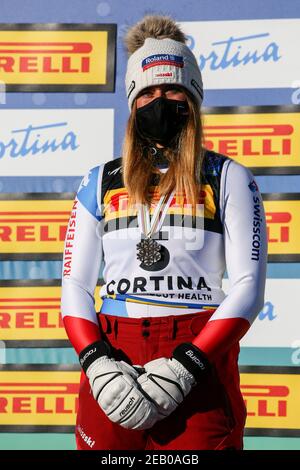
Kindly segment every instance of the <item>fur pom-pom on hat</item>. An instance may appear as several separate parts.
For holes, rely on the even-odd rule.
[[[148,15],[128,30],[124,40],[129,56],[144,45],[145,40],[150,37],[157,39],[163,39],[168,38],[186,44],[186,37],[179,27],[171,17],[154,15]]]
[[[140,91],[145,88],[150,86],[164,84],[177,84],[186,88],[194,97],[200,106],[203,99],[203,88],[201,72],[197,63],[195,56],[186,44],[186,37],[174,20],[168,16],[148,15],[128,30],[124,40],[129,56],[125,81],[129,108],[130,111],[134,100]]]

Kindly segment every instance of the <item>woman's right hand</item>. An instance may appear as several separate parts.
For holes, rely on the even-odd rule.
[[[159,418],[157,409],[154,403],[146,398],[136,380],[140,373],[133,367],[123,361],[117,361],[105,355],[95,359],[87,369],[86,374],[89,380],[93,396],[109,419],[114,422],[127,429],[142,430],[151,428]]]

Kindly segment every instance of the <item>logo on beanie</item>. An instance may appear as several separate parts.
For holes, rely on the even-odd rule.
[[[143,71],[147,70],[149,68],[156,66],[164,65],[168,65],[177,67],[181,68],[185,66],[184,65],[183,57],[169,54],[156,54],[158,55],[153,55],[149,56],[142,61],[142,65]]]
[[[158,73],[154,73],[154,78],[174,78],[174,73],[172,72],[156,72]]]
[[[191,85],[196,89],[199,94],[202,99],[203,97],[203,91],[200,85],[193,79],[191,81]]]
[[[134,80],[133,79],[128,89],[128,92],[127,97],[128,99],[135,88],[136,85]]]

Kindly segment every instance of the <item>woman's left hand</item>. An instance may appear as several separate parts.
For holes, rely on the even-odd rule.
[[[150,398],[155,402],[159,414],[157,420],[161,420],[171,414],[183,400],[190,391],[192,387],[196,382],[192,374],[179,362],[175,359],[160,358],[149,362],[144,365],[145,373],[141,375],[137,378],[137,381],[145,395]]]

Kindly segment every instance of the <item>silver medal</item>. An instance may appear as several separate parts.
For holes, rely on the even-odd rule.
[[[146,238],[143,238],[137,245],[137,259],[142,262],[146,266],[151,266],[162,259],[162,251],[163,246],[158,243],[155,239],[151,238],[153,233],[158,233],[160,228],[161,227],[167,210],[172,200],[175,193],[175,189],[168,195],[162,195],[160,198],[158,203],[155,208],[151,221],[150,220],[150,214],[148,208],[143,203],[139,213],[138,220],[138,224],[141,228]],[[167,198],[167,203],[161,212],[161,210]]]
[[[145,238],[140,241],[137,245],[137,249],[138,251],[137,255],[137,259],[141,261],[144,265],[150,266],[155,263],[161,259],[161,255],[160,251],[162,247],[159,243],[158,243],[153,239],[149,238]]]

